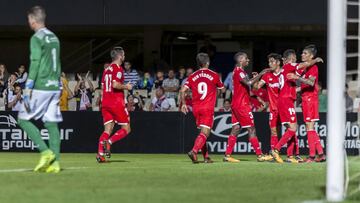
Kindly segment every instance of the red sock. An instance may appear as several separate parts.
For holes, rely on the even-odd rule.
[[[205,143],[202,148],[201,151],[204,158],[208,158],[209,157],[208,153],[207,144]]]
[[[292,137],[296,135],[296,132],[291,130],[290,128],[286,130],[286,131],[277,144],[275,145],[274,149],[278,150],[279,152],[281,148],[281,147],[287,143]]]
[[[237,136],[233,135],[230,135],[228,138],[227,146],[225,155],[231,155],[232,153],[237,140]]]
[[[307,131],[308,138],[309,152],[309,156],[311,157],[315,157],[316,153],[315,143],[316,141],[316,132],[314,130],[311,130]]]
[[[273,150],[275,146],[278,142],[278,136],[276,135],[271,135],[271,141],[270,139],[271,143],[271,150]]]
[[[257,137],[256,136],[254,137],[250,137],[249,140],[256,154],[257,155],[261,155],[262,153],[259,142]]]
[[[111,137],[109,140],[110,144],[112,144],[122,139],[127,136],[128,133],[127,132],[125,129],[121,129],[119,130],[112,136]]]
[[[109,134],[107,132],[103,132],[99,139],[98,148],[98,152],[101,156],[103,154],[103,150],[102,143],[103,141],[109,139]]]
[[[317,153],[320,155],[324,154],[323,148],[321,144],[321,140],[318,134],[319,133],[314,132],[316,133],[316,137],[315,146]]]
[[[297,136],[293,136],[287,143],[287,156],[293,156],[294,150],[295,145],[296,147],[295,141],[295,137]]]
[[[194,144],[192,151],[196,153],[198,153],[199,150],[202,149],[203,145],[206,143],[206,139],[207,139],[206,135],[202,133],[200,133],[197,137]]]
[[[294,143],[295,141],[294,145],[295,143],[295,155],[299,155],[299,148],[298,137],[295,133],[294,139],[295,137]]]

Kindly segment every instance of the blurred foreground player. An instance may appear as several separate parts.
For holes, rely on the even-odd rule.
[[[58,123],[62,121],[62,117],[59,105],[61,90],[61,84],[60,77],[61,73],[60,58],[60,42],[56,35],[45,27],[45,20],[46,16],[45,11],[41,6],[34,6],[28,12],[28,21],[30,28],[36,33],[31,37],[30,44],[30,63],[29,74],[23,94],[24,97],[22,105],[18,115],[18,124],[38,147],[41,154],[40,161],[33,171],[38,172],[57,173],[61,171],[59,162],[60,154],[60,133],[58,127]],[[43,141],[39,129],[29,120],[37,120],[41,118],[49,134],[49,146]]]
[[[319,106],[318,91],[319,93],[318,84],[318,66],[314,64],[306,68],[296,70],[296,74],[290,73],[286,76],[290,79],[298,80],[301,84],[302,108],[304,121],[306,124],[307,135],[309,148],[309,156],[306,161],[308,163],[315,162],[322,162],[326,161],[323,148],[320,141],[320,138],[314,127],[315,123],[319,120]],[[317,53],[317,49],[314,45],[310,45],[305,47],[303,51],[301,56],[304,63],[310,63],[315,57]],[[317,62],[322,62],[321,58],[316,58]],[[317,151],[318,157],[314,159]]]
[[[254,74],[254,78],[250,79],[244,69],[249,63],[249,59],[246,53],[242,52],[235,53],[234,59],[236,63],[236,66],[233,71],[233,95],[231,107],[232,109],[232,128],[231,133],[228,138],[227,148],[223,160],[225,162],[229,162],[236,163],[241,161],[232,157],[231,156],[233,150],[237,140],[237,136],[239,135],[241,128],[246,128],[248,132],[249,136],[249,140],[257,156],[257,160],[260,162],[272,160],[272,156],[263,155],[256,133],[253,115],[252,112],[250,100],[250,89],[252,85],[256,82],[266,73],[270,71],[270,69],[265,69],[258,74]]]
[[[189,110],[186,104],[186,93],[189,88],[192,92],[192,97],[193,113],[196,120],[196,126],[200,129],[200,133],[197,137],[195,141],[194,145],[192,149],[188,154],[193,163],[198,163],[197,152],[201,149],[203,154],[205,163],[212,163],[212,161],[208,155],[207,151],[206,142],[207,139],[210,134],[213,123],[214,113],[215,103],[216,105],[217,88],[222,90],[222,92],[226,92],[224,86],[218,74],[215,72],[209,69],[210,61],[208,54],[204,53],[199,53],[196,58],[197,63],[200,69],[190,75],[180,91],[180,98],[182,103],[181,110],[184,114],[187,114]]]
[[[110,158],[111,156],[110,149],[111,145],[127,136],[130,132],[130,121],[129,114],[125,105],[124,90],[131,90],[133,86],[129,83],[124,85],[124,71],[121,65],[125,59],[125,53],[122,47],[114,47],[110,53],[112,59],[112,63],[104,70],[102,80],[102,106],[101,110],[103,118],[104,126],[104,131],[99,139],[98,148],[98,153],[96,158],[99,163],[106,161],[105,157]],[[121,129],[116,132],[110,137],[113,130],[115,124],[121,125]]]

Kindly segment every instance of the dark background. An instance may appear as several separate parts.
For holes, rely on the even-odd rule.
[[[112,146],[112,152],[119,153],[185,153],[191,150],[195,139],[199,132],[195,124],[194,118],[192,114],[185,115],[179,112],[131,112],[131,124],[132,132],[122,140]],[[101,112],[84,112],[80,113],[74,112],[63,112],[64,122],[60,123],[59,129],[73,129],[69,140],[63,140],[61,145],[62,152],[67,152],[96,153],[98,140],[103,130]],[[254,113],[257,134],[258,138],[261,143],[263,152],[266,153],[270,150],[270,131],[268,123],[268,113]],[[1,145],[4,140],[16,141],[16,139],[10,139],[10,130],[20,128],[17,126],[8,126],[5,118],[11,115],[16,118],[17,114],[14,112],[0,112],[0,129],[9,129],[9,133],[1,133],[0,138]],[[359,126],[352,129],[347,129],[345,140],[357,140],[359,135]],[[219,137],[213,134],[207,141],[212,143],[215,142],[220,142],[222,146],[226,146],[227,138]],[[298,136],[300,143],[305,141],[305,146],[300,146],[300,150],[301,154],[307,154],[306,133]],[[357,125],[357,113],[348,113],[346,121],[350,121],[353,125]],[[348,155],[354,155],[359,154],[360,143],[358,147],[350,148],[346,147]],[[0,151],[31,151],[30,149],[26,149],[18,145],[20,147],[14,147],[10,150],[0,149]],[[326,125],[326,114],[321,112],[320,117],[319,125]],[[297,116],[299,126],[304,126],[302,114],[298,112]],[[246,135],[238,138],[238,142],[248,143],[248,136]],[[323,141],[326,146],[326,132],[321,132],[318,130]],[[221,134],[229,135],[231,127]],[[42,129],[43,127],[41,122],[37,122],[36,125]],[[223,151],[215,151],[209,153],[216,153],[223,154]],[[227,113],[215,113],[215,116],[222,115]],[[214,130],[218,121],[214,120]],[[250,153],[255,154],[252,150],[244,154]],[[231,118],[227,123],[231,124]]]

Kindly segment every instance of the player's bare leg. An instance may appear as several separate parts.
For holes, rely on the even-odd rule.
[[[191,151],[189,152],[188,153],[189,158],[191,159],[194,164],[199,163],[197,156],[198,151],[203,148],[203,147],[206,143],[206,141],[210,134],[211,129],[206,127],[201,127],[200,133],[197,137],[195,141],[194,145]]]
[[[319,135],[317,133],[314,128],[315,122],[306,122],[306,126],[308,139],[309,151],[309,156],[306,162],[309,163],[317,161],[315,162],[322,162],[326,161],[325,155],[324,154],[323,147],[322,147]],[[315,160],[316,153],[317,151],[318,156]]]
[[[228,138],[227,147],[223,161],[226,162],[237,163],[241,161],[232,157],[231,156],[232,153],[235,145],[236,143],[237,137],[240,132],[241,129],[239,124],[235,124],[237,125],[233,125],[232,128],[231,133]]]
[[[98,152],[96,158],[96,160],[100,163],[104,162],[106,161],[105,156],[106,155],[104,149],[105,148],[104,145],[106,140],[108,140],[110,135],[112,131],[114,126],[114,122],[113,121],[105,124],[104,125],[104,131],[100,137],[99,139],[98,148]]]
[[[295,135],[296,137],[297,123],[289,123],[286,131],[277,144],[275,145],[274,150],[271,150],[271,154],[276,162],[281,163],[283,163],[283,161],[279,154],[279,152],[282,146],[289,142]]]

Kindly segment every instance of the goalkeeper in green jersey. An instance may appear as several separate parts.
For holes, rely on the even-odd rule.
[[[23,92],[24,96],[23,103],[18,115],[18,124],[38,147],[41,154],[40,160],[34,171],[39,172],[56,173],[60,172],[59,158],[60,152],[60,133],[58,127],[58,123],[62,121],[62,116],[60,111],[59,102],[61,91],[61,87],[60,76],[61,72],[60,57],[60,43],[56,35],[45,27],[45,20],[46,16],[45,11],[41,6],[34,6],[28,12],[28,22],[31,29],[35,32],[30,41],[30,59],[31,61],[28,78],[26,82],[26,86]],[[41,118],[49,134],[49,146],[43,141],[39,129],[29,120],[37,120]]]

